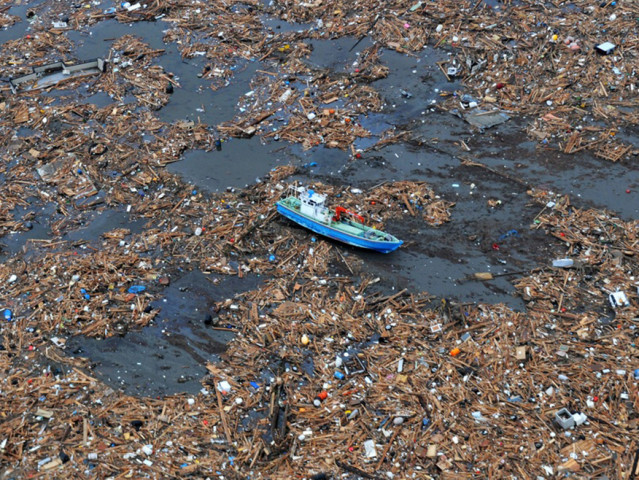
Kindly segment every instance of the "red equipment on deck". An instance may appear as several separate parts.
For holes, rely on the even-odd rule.
[[[364,218],[360,215],[359,215],[340,206],[335,207],[335,214],[332,219],[334,221],[340,221],[341,218],[341,214],[347,214],[352,216],[358,220],[362,224],[364,224]]]

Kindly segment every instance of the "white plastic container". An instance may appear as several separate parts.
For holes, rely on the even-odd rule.
[[[609,294],[609,300],[613,308],[618,308],[626,306],[629,306],[629,302],[627,297],[624,292],[618,291]]]
[[[585,414],[581,413],[574,413],[572,416],[573,419],[576,426],[578,426],[582,424],[587,420],[587,416]]]
[[[373,458],[377,456],[377,454],[374,440],[367,440],[364,442],[365,454],[367,458]]]
[[[571,267],[575,264],[574,263],[573,259],[566,258],[560,259],[553,260],[553,264],[552,262],[553,267],[562,268],[567,268]]]

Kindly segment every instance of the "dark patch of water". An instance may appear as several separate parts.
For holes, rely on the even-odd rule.
[[[171,164],[167,167],[170,172],[180,175],[185,181],[195,184],[200,188],[212,192],[222,191],[228,187],[242,188],[256,182],[258,178],[265,176],[271,169],[279,165],[287,165],[295,162],[284,152],[280,152],[281,147],[278,143],[264,144],[256,137],[249,139],[233,139],[223,142],[221,151],[213,150],[209,152],[201,150],[190,151],[185,154],[183,160]]]
[[[141,232],[147,219],[132,219],[128,213],[121,209],[117,210],[103,209],[90,211],[85,213],[80,220],[80,227],[65,234],[62,238],[62,240],[73,242],[82,241],[91,244],[99,244],[101,235],[114,229],[123,228],[129,229],[133,234]]]
[[[46,97],[54,99],[52,102],[48,103],[49,107],[64,105],[68,104],[71,98],[75,99],[78,95],[82,95],[82,91],[86,89],[86,83],[84,87],[80,87],[80,89],[76,90],[56,89],[55,87],[51,89],[47,90],[41,90],[40,93],[43,97]]]
[[[360,115],[357,119],[358,123],[364,128],[371,132],[372,136],[378,136],[393,126],[393,124],[388,121],[386,115],[379,113],[373,112],[365,115]]]
[[[98,92],[91,95],[80,101],[80,103],[89,104],[93,104],[98,108],[102,108],[115,102],[111,96],[104,92]]]
[[[128,394],[148,396],[161,396],[179,392],[197,393],[202,387],[201,380],[206,373],[205,363],[217,361],[226,344],[234,335],[231,331],[214,330],[204,324],[205,316],[211,312],[211,306],[217,301],[232,297],[238,293],[256,288],[261,283],[259,277],[249,275],[241,279],[233,276],[218,277],[205,275],[199,271],[194,270],[173,281],[162,293],[164,298],[151,304],[161,310],[152,324],[137,332],[129,332],[123,337],[118,336],[100,340],[92,338],[76,337],[69,339],[66,349],[71,353],[90,358],[93,363],[93,373],[107,384]]]
[[[166,27],[165,22],[138,22],[130,24],[120,23],[114,19],[108,19],[97,24],[92,27],[90,32],[79,31],[73,30],[66,33],[67,37],[75,46],[75,55],[79,60],[83,60],[101,57],[107,59],[114,40],[126,35],[132,35],[140,38],[150,46],[153,50],[160,50],[166,48],[163,39],[163,31]]]
[[[290,149],[296,157],[300,158],[305,171],[308,176],[333,176],[340,175],[343,169],[348,165],[350,157],[349,153],[339,149],[332,148],[328,148],[323,145],[304,151],[298,146],[293,145]]]
[[[5,29],[0,30],[0,43],[3,44],[9,41],[17,39],[24,36],[31,26],[29,22],[27,21],[26,16],[27,11],[41,5],[46,0],[33,0],[21,5],[12,5],[7,12],[8,15],[16,16],[21,18],[22,20]]]
[[[353,37],[343,37],[338,39],[305,40],[305,43],[309,44],[312,50],[309,58],[305,60],[311,66],[318,69],[329,69],[338,73],[354,71],[353,62],[358,61],[360,52],[365,49],[371,47],[374,43],[368,36],[360,40]]]
[[[386,103],[382,112],[386,117],[385,121],[396,125],[406,123],[419,117],[427,110],[428,106],[434,104],[439,101],[441,92],[461,90],[462,86],[459,81],[448,82],[437,63],[448,59],[448,55],[440,50],[427,46],[415,57],[404,55],[394,51],[384,50],[379,58],[383,64],[389,67],[389,73],[387,77],[373,82],[372,86],[380,91]]]
[[[371,133],[371,137],[362,137],[356,139],[353,146],[357,150],[366,150],[374,147],[380,139],[380,135],[394,127],[392,123],[388,122],[386,116],[380,113],[371,113],[364,115],[357,116],[357,121],[360,125]]]
[[[187,119],[211,125],[217,125],[232,119],[236,112],[239,98],[250,90],[250,82],[257,70],[263,67],[259,62],[251,62],[238,65],[234,72],[234,76],[228,80],[226,86],[217,90],[211,90],[211,80],[197,77],[203,71],[204,61],[199,58],[187,61],[182,61],[174,47],[169,47],[160,62],[167,71],[179,72],[176,78],[181,87],[175,89],[168,104],[157,113],[161,121],[170,122]]]
[[[22,127],[17,128],[15,135],[20,138],[29,137],[36,135],[38,132],[35,130],[28,127],[20,126]]]
[[[577,155],[569,155],[554,151],[546,150],[527,140],[524,133],[514,124],[504,124],[497,130],[472,137],[469,144],[482,163],[494,168],[501,168],[509,174],[523,179],[531,185],[563,194],[569,194],[574,202],[581,205],[612,210],[627,220],[636,219],[639,215],[639,171],[624,162],[615,163],[595,157],[587,152],[581,152]]]
[[[0,260],[4,260],[9,255],[16,254],[27,247],[29,240],[47,240],[51,238],[50,226],[50,222],[55,221],[56,217],[57,205],[53,203],[40,206],[32,206],[26,209],[17,206],[15,213],[15,218],[22,218],[27,212],[35,212],[35,218],[30,221],[33,227],[29,230],[13,233],[0,238],[0,244],[3,245],[2,252],[6,255],[0,256]]]

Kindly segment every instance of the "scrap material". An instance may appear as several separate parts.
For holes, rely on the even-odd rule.
[[[636,156],[632,133],[637,124],[637,5],[633,2],[449,2],[345,0],[215,2],[154,0],[106,7],[98,2],[20,2],[0,8],[0,26],[9,29],[29,21],[29,32],[2,44],[5,77],[20,78],[48,65],[70,65],[74,47],[68,29],[88,35],[97,25],[162,22],[164,44],[178,49],[185,62],[201,60],[203,89],[221,90],[248,64],[257,65],[250,90],[241,94],[234,119],[210,126],[196,118],[165,122],[157,114],[182,86],[180,75],[161,66],[164,49],[151,46],[133,33],[112,39],[98,75],[70,77],[35,89],[4,87],[0,101],[1,156],[0,236],[32,231],[20,252],[8,252],[0,267],[0,470],[1,478],[241,478],[626,479],[637,467],[639,354],[637,350],[639,221],[624,221],[607,211],[575,208],[568,197],[527,185],[530,201],[540,209],[530,228],[544,233],[565,262],[518,273],[512,280],[527,309],[517,312],[503,305],[463,304],[408,290],[382,291],[362,260],[275,217],[273,206],[299,169],[284,164],[248,188],[209,194],[196,190],[164,168],[192,149],[211,151],[225,139],[250,137],[298,144],[303,151],[320,146],[348,151],[355,169],[362,167],[361,156],[407,137],[401,127],[388,128],[366,151],[355,151],[354,142],[372,136],[365,117],[383,112],[385,101],[374,83],[390,74],[382,58],[390,51],[413,56],[426,48],[446,54],[436,73],[457,85],[438,92],[437,108],[466,119],[468,128],[485,129],[526,117],[526,134],[540,147],[571,155],[587,151],[618,166]],[[105,339],[149,326],[159,314],[153,303],[174,278],[192,269],[227,276],[261,275],[262,286],[215,303],[212,325],[235,333],[218,363],[202,365],[202,389],[197,393],[151,398],[127,396],[94,377],[89,359],[65,347],[73,334]],[[396,219],[428,232],[450,221],[455,207],[425,182],[390,181],[358,189],[315,182],[313,188],[335,198],[380,229]],[[311,62],[314,40],[372,41],[344,71],[329,71]],[[141,228],[109,228],[93,243],[70,236],[106,210],[133,217]],[[33,204],[50,220],[44,233],[35,232]],[[295,28],[265,28],[264,16]],[[506,174],[479,162],[464,160],[466,166]],[[492,281],[496,275],[478,271],[474,280]],[[106,94],[108,104],[87,98]],[[24,18],[11,14],[24,6]]]

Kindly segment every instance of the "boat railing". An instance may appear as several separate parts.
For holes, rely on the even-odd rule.
[[[292,196],[293,197],[298,198],[299,196],[297,183],[289,185],[288,186],[282,193],[280,198],[284,199]]]

